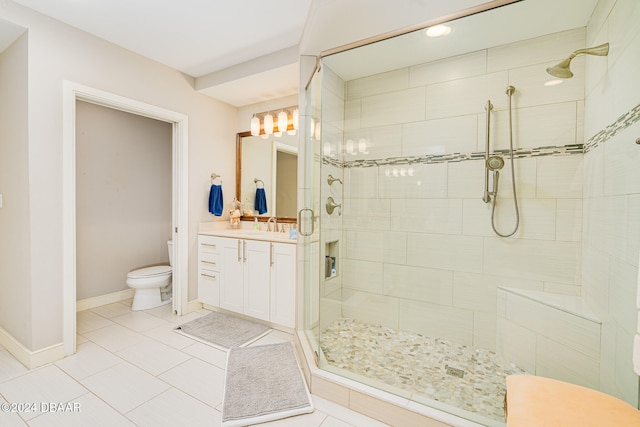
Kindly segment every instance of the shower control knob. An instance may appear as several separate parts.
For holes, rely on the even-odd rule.
[[[640,138],[637,138],[635,141],[636,144],[640,145]]]

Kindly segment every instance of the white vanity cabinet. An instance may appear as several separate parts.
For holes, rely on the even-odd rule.
[[[295,328],[295,244],[262,240],[201,235],[199,237],[199,267],[198,298],[199,302],[292,328]],[[215,263],[216,271],[210,263]]]

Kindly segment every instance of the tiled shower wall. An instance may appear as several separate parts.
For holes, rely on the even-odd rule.
[[[638,405],[638,377],[631,368],[632,338],[637,326],[635,298],[640,248],[640,145],[634,144],[640,133],[640,4],[635,0],[604,0],[599,3],[587,29],[577,29],[344,83],[324,65],[322,141],[322,203],[329,194],[344,206],[343,217],[327,216],[322,205],[322,242],[339,241],[340,269],[338,278],[322,283],[322,328],[341,315],[445,338],[490,349],[496,349],[496,293],[499,286],[583,296],[602,324],[598,375],[589,385]],[[497,238],[490,229],[490,209],[481,201],[484,179],[482,160],[475,160],[484,149],[485,119],[484,106],[489,98],[494,105],[492,116],[492,150],[508,147],[505,85],[515,85],[514,140],[518,158],[515,165],[522,226],[513,238]],[[557,86],[542,86],[549,78],[543,69],[565,58],[568,52],[608,41],[612,45],[608,58],[578,56],[571,62],[575,77]],[[497,226],[503,233],[513,227],[509,161],[501,176]],[[326,185],[328,172],[343,179],[345,187]],[[537,353],[536,342],[522,347]],[[586,154],[568,154],[584,147]]]
[[[583,158],[580,145],[583,141],[584,89],[584,58],[577,58],[572,65],[576,77],[556,86],[543,86],[549,78],[544,69],[585,44],[586,30],[581,28],[346,82],[344,93],[344,128],[325,115],[325,96],[323,92],[323,135],[325,166],[337,173],[340,167],[326,165],[327,161],[344,167],[344,180],[340,283],[342,303],[340,315],[494,350],[496,346],[496,288],[504,286],[576,295],[581,293],[581,259]],[[491,207],[483,202],[484,167],[480,152],[484,151],[486,127],[484,105],[492,100],[491,150],[508,148],[506,85],[514,85],[514,145],[519,157],[515,161],[517,192],[520,203],[520,228],[513,238],[498,238],[490,227]],[[506,164],[501,175],[496,225],[504,234],[514,226],[510,163]],[[330,128],[335,128],[336,137],[332,138]]]
[[[634,373],[631,360],[633,336],[637,327],[636,295],[640,246],[640,148],[635,142],[640,135],[640,4],[637,0],[600,1],[587,29],[587,46],[610,42],[610,52],[608,58],[589,58],[587,63],[585,136],[587,140],[587,151],[584,156],[584,202],[583,263],[582,271],[583,292],[590,306],[602,321],[600,377],[600,390],[624,399],[636,407],[638,403],[638,376]]]

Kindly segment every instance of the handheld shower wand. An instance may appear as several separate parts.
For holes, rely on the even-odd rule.
[[[570,63],[572,59],[581,54],[600,56],[607,56],[609,51],[609,43],[605,43],[594,47],[576,50],[566,59],[554,66],[546,69],[547,73],[555,77],[564,78],[564,79],[573,77],[573,74],[570,69]]]
[[[500,171],[505,165],[504,159],[500,156],[496,155],[490,156],[490,151],[489,147],[490,141],[490,122],[491,102],[487,101],[486,111],[487,123],[485,161],[485,191],[482,200],[486,203],[492,202],[491,213],[491,226],[496,235],[503,237],[509,237],[515,234],[519,227],[520,221],[520,217],[516,191],[514,160],[513,135],[512,120],[512,97],[515,91],[515,87],[508,85],[505,92],[508,97],[508,110],[509,148],[511,172],[511,178],[516,222],[512,231],[508,233],[502,233],[498,231],[495,225],[495,212],[497,203],[499,182]],[[489,173],[493,171],[493,191],[489,191]]]

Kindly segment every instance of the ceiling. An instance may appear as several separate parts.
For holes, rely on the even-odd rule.
[[[517,2],[507,6],[453,20],[447,23],[452,30],[446,37],[432,38],[426,37],[425,32],[418,30],[354,49],[323,57],[323,63],[327,65],[345,81],[451,57],[488,48],[516,42],[586,26],[592,14],[598,0],[530,0]],[[571,52],[555,52],[560,60],[568,56]]]
[[[298,94],[300,44],[305,27],[319,27],[322,35],[342,33],[346,30],[337,21],[336,10],[374,0],[352,0],[344,6],[335,0],[318,3],[310,17],[311,0],[130,0],[12,0],[12,2],[32,9],[180,71],[195,78],[195,89],[199,92],[238,107]],[[466,25],[456,28],[446,44],[433,40],[427,48],[423,37],[416,36],[398,37],[324,59],[345,80],[387,71],[391,66],[396,68],[459,54],[483,47],[506,43],[586,25],[597,0],[529,0],[463,19]],[[359,20],[363,29],[377,16],[385,22],[398,18],[404,12],[391,10],[385,0],[376,0],[377,7],[352,20]],[[2,39],[14,39],[24,30],[0,19],[0,51],[9,44]],[[414,12],[433,9],[436,0],[405,0],[406,4],[416,6]],[[481,3],[481,0],[457,0],[452,10],[460,10]],[[332,25],[332,31],[325,30]]]
[[[297,55],[278,55],[277,52],[298,46],[312,0],[243,0],[239,1],[205,0],[110,0],[106,1],[84,0],[13,0],[13,2],[25,6],[180,71],[195,78],[198,90],[236,106],[240,106],[265,100],[297,93]],[[241,85],[224,78],[224,71],[231,68],[239,75],[246,74]],[[242,73],[243,64],[252,69],[250,73]],[[199,80],[213,82],[210,84],[198,84]]]

